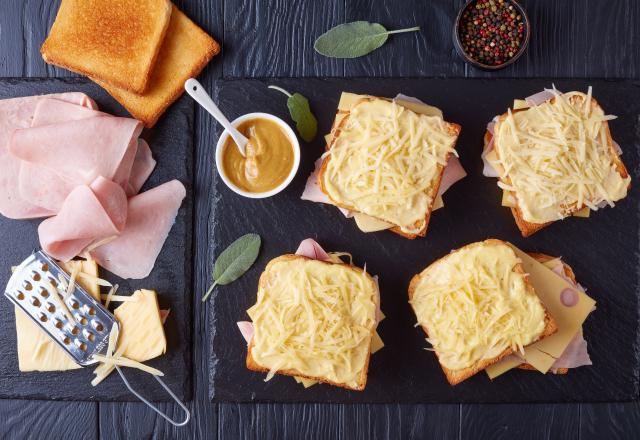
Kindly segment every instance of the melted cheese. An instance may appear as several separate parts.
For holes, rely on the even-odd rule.
[[[603,201],[610,205],[626,196],[631,177],[623,178],[617,170],[611,148],[606,121],[614,118],[605,114],[600,107],[592,104],[591,97],[578,91],[564,94],[557,93],[554,99],[524,111],[516,112],[509,111],[507,117],[498,121],[494,129],[500,177],[499,187],[514,192],[523,217],[527,222],[544,223],[564,218],[585,207],[596,210]]]
[[[325,378],[357,389],[365,368],[376,323],[377,287],[375,281],[364,271],[356,271],[343,264],[328,264],[320,261],[301,259],[274,262],[261,280],[257,296],[257,303],[247,311],[253,322],[254,328],[251,355],[258,364],[269,369],[268,380],[280,370],[294,370],[305,376]]]
[[[455,144],[456,136],[450,133],[449,127],[440,116],[419,115],[399,104],[381,99],[374,99],[361,102],[353,108],[340,128],[340,135],[334,138],[329,151],[326,169],[322,174],[323,186],[331,199],[335,202],[399,227],[404,233],[416,233],[424,228],[426,215],[433,203],[440,175]]]
[[[523,347],[538,339],[545,327],[545,311],[538,297],[527,289],[525,275],[513,271],[519,261],[512,249],[506,245],[482,242],[469,245],[440,259],[423,271],[410,302],[418,319],[418,324],[427,330],[429,339],[442,365],[452,370],[464,369],[482,360],[494,358],[509,348],[523,352]]]

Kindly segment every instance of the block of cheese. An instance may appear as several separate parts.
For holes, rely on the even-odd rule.
[[[61,371],[81,368],[75,361],[18,307],[16,305],[15,309],[17,344],[19,370],[24,372],[31,371]],[[97,283],[98,267],[94,261],[71,261],[67,263],[60,263],[62,268],[69,273],[73,272],[75,266],[81,272],[96,278],[91,281],[86,278],[79,277],[77,282],[95,298],[99,299],[99,287]]]
[[[118,343],[118,349],[124,348],[123,356],[134,361],[143,362],[164,354],[166,350],[166,341],[156,292],[152,290],[137,290],[132,296],[132,300],[125,302],[113,311],[120,324],[120,333]]]
[[[553,317],[558,327],[558,331],[554,334],[526,347],[525,346],[523,359],[542,373],[546,373],[551,367],[556,359],[560,357],[576,334],[580,331],[584,322],[595,306],[595,301],[583,292],[579,291],[569,282],[556,274],[548,267],[540,263],[521,250],[511,245],[520,259],[525,272],[529,274],[529,278],[542,302]],[[511,369],[520,364],[513,362],[509,366],[499,362],[487,368],[487,372],[490,377],[494,377]],[[563,305],[560,298],[564,289],[572,289],[578,296],[578,301],[574,306],[570,307]]]

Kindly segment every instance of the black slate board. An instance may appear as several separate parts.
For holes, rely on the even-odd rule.
[[[177,178],[187,187],[187,194],[172,229],[150,276],[143,280],[123,280],[102,270],[102,276],[120,285],[119,293],[126,294],[140,288],[156,289],[161,307],[172,309],[164,328],[167,338],[167,353],[147,363],[165,373],[164,380],[180,398],[189,398],[191,393],[191,303],[192,207],[193,141],[194,107],[190,99],[181,99],[171,108],[153,129],[145,130],[142,135],[149,143],[158,164],[142,191]],[[137,399],[126,388],[117,374],[113,374],[95,388],[90,385],[93,368],[62,372],[43,372],[19,373],[17,360],[14,307],[4,296],[0,296],[0,333],[4,337],[0,348],[0,397],[75,400],[128,401]],[[95,100],[102,111],[121,116],[129,116],[125,110],[100,87],[85,79],[0,79],[0,99],[23,96],[71,91],[84,92]],[[37,228],[40,220],[11,220],[0,216],[0,241],[3,245],[0,251],[0,286],[5,286],[10,276],[10,267],[19,263],[38,247]],[[130,369],[124,369],[128,379],[138,391],[151,400],[162,401],[171,399],[150,375]]]
[[[510,106],[514,98],[527,96],[551,86],[552,80],[390,79],[311,79],[234,80],[217,82],[216,101],[230,119],[252,111],[265,111],[289,120],[284,97],[266,88],[266,84],[275,84],[307,96],[319,121],[319,137],[311,144],[302,143],[302,160],[299,173],[287,191],[266,200],[247,200],[233,194],[216,175],[214,179],[216,201],[212,217],[215,256],[238,235],[254,230],[264,238],[262,252],[255,266],[242,278],[231,285],[217,288],[211,309],[210,398],[217,401],[342,402],[410,403],[415,402],[550,402],[637,400],[639,396],[638,267],[639,237],[638,186],[635,182],[628,197],[613,209],[600,210],[588,219],[571,218],[557,223],[527,239],[521,238],[509,210],[500,206],[501,194],[495,180],[481,176],[482,138],[487,121]],[[406,290],[411,276],[451,250],[490,237],[508,240],[525,250],[563,256],[573,267],[580,281],[597,301],[597,310],[589,317],[584,327],[593,366],[576,369],[564,376],[544,375],[534,372],[512,371],[491,382],[483,372],[453,388],[447,382],[433,354],[425,350],[424,332],[414,327],[415,318],[408,304]],[[329,131],[342,90],[391,97],[401,92],[442,108],[446,119],[463,125],[457,149],[469,176],[444,194],[445,208],[433,214],[426,238],[410,241],[388,231],[365,235],[333,207],[299,200],[313,163],[325,149],[321,135]],[[269,382],[263,382],[265,375],[245,369],[246,346],[234,322],[249,319],[244,311],[255,302],[258,277],[268,261],[281,254],[294,252],[302,238],[314,237],[329,251],[351,251],[357,265],[367,264],[369,272],[379,275],[383,309],[387,317],[378,327],[386,347],[371,357],[368,384],[364,392],[351,392],[322,384],[306,390],[288,377],[277,376]],[[636,183],[639,175],[640,127],[640,83],[574,80],[554,80],[559,90],[585,90],[593,84],[595,96],[607,112],[620,116],[611,123],[612,134],[624,151],[623,159]]]

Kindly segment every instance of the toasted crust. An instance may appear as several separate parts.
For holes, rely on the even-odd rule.
[[[43,59],[47,62],[84,75],[99,79],[104,82],[137,93],[144,93],[169,24],[172,9],[170,0],[160,0],[129,1],[123,0],[63,0],[57,14],[56,19],[47,38],[41,48]]]
[[[512,348],[508,348],[494,358],[477,361],[474,365],[463,369],[453,370],[447,368],[441,364],[441,367],[450,384],[455,385],[465,380],[483,370],[487,367],[497,362],[506,356],[513,353]],[[542,334],[531,343],[533,343],[556,332],[557,326],[554,320],[545,307],[545,319],[544,317],[545,326]],[[408,289],[409,301],[413,298],[415,292],[418,285],[422,278],[424,271],[412,278]],[[496,239],[488,239],[480,243],[491,245],[508,245],[504,241]],[[528,291],[535,295],[536,293],[533,285],[529,282],[528,277],[525,277],[525,281]],[[513,271],[521,274],[525,273],[522,266],[518,263],[514,267]],[[429,332],[425,325],[421,327],[428,336]],[[460,248],[451,252],[452,253],[456,252],[464,248]],[[445,256],[431,264],[433,264],[446,257]],[[435,353],[438,358],[437,350]],[[543,309],[545,304],[542,304]]]
[[[356,387],[352,387],[344,383],[336,383],[324,377],[316,377],[305,375],[294,369],[277,370],[276,374],[288,376],[296,376],[347,389],[356,391],[360,391],[364,390],[367,382],[368,374],[368,369],[371,353],[371,347],[373,335],[376,329],[375,326],[371,329],[371,333],[369,340],[368,355]],[[299,259],[308,260],[314,260],[304,256],[288,254],[276,258],[270,261],[261,275],[259,281],[259,287],[265,287],[269,276],[271,267],[277,262],[288,261]],[[261,372],[269,372],[269,368],[262,366],[256,362],[252,355],[252,350],[254,346],[254,340],[252,339],[248,347],[246,362],[246,367],[250,370]],[[362,273],[362,268],[348,264],[341,264],[346,268],[348,268],[358,273]],[[315,260],[328,265],[337,264],[337,263],[319,260]],[[367,276],[373,280],[368,273]]]
[[[517,226],[520,230],[523,237],[528,237],[554,222],[538,223],[527,222],[523,217],[523,213],[518,204],[517,194],[514,194],[515,206],[511,208],[512,214],[515,220]],[[613,161],[619,174],[625,179],[629,176],[628,172],[614,146],[614,142],[611,135],[608,121],[604,121],[603,126],[605,131],[609,150]],[[582,209],[576,206],[567,209],[567,217]],[[592,108],[601,108],[595,98],[591,98],[591,104]],[[494,142],[494,148],[499,159],[500,156],[500,147],[498,142]],[[508,113],[504,113],[498,118],[501,122],[507,118]],[[511,180],[507,177],[501,178],[506,184],[511,185]],[[581,99],[579,96],[574,96],[570,98],[576,102]],[[528,110],[528,108],[525,108],[512,111],[515,113]],[[553,97],[551,101],[556,100]],[[485,140],[487,139],[485,134]]]
[[[137,119],[143,122],[146,127],[152,127],[168,107],[184,93],[184,82],[188,79],[197,76],[213,57],[220,52],[219,44],[178,9],[174,6],[166,38],[160,50],[160,55],[150,79],[147,89],[142,96],[111,85],[96,78],[92,78],[117,100]]]
[[[432,210],[440,185],[445,166],[440,166],[439,173],[437,177],[437,184],[433,186],[430,196],[432,200],[431,204],[426,213],[424,224],[421,230],[414,234],[403,232],[399,226],[395,226],[389,229],[391,231],[408,239],[414,239],[419,236],[423,238],[426,234]],[[321,191],[328,197],[334,205],[355,212],[360,212],[355,208],[346,204],[338,202],[332,199],[324,185],[324,175],[331,157],[331,155],[327,155],[323,160],[318,177],[318,180]],[[337,127],[333,127],[334,132],[334,136],[331,144],[326,146],[326,150],[329,151],[339,137],[341,133],[342,128],[349,118],[351,112],[348,112]],[[449,130],[449,134],[456,136],[456,142],[462,127],[457,124],[444,121]],[[378,99],[385,99],[387,98],[368,97],[364,97],[354,104],[354,107],[364,102],[371,101]],[[450,152],[446,158],[447,162],[450,156]],[[417,222],[414,226],[420,226]],[[377,220],[385,221],[382,218]]]

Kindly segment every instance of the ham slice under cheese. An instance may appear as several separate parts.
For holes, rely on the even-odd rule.
[[[127,200],[124,190],[118,185],[99,176],[90,186],[81,185],[76,187],[66,199],[59,213],[55,216],[45,220],[40,224],[38,230],[41,246],[51,257],[63,261],[68,261],[80,253],[89,245],[118,235],[124,228],[127,217]]]
[[[100,266],[125,279],[139,279],[147,277],[152,269],[173,224],[181,204],[186,195],[185,187],[180,181],[173,180],[131,198],[128,203],[127,220],[124,229],[116,239],[89,252]]]
[[[294,255],[298,255],[313,259],[326,261],[331,259],[330,255],[313,239],[307,238],[301,242]],[[249,344],[254,334],[254,328],[252,322],[248,321],[240,321],[236,323],[241,333],[247,344]],[[384,318],[380,306],[380,295],[378,283],[378,277],[374,276],[377,288],[376,309],[376,318],[378,323]]]
[[[21,161],[17,158],[9,154],[9,144],[13,131],[17,129],[30,127],[38,104],[44,98],[49,98],[54,100],[61,101],[88,108],[96,108],[95,103],[84,93],[67,93],[36,96],[0,100],[0,214],[6,217],[16,219],[35,218],[49,216],[55,214],[51,210],[41,207],[22,197],[20,193],[19,180]]]

